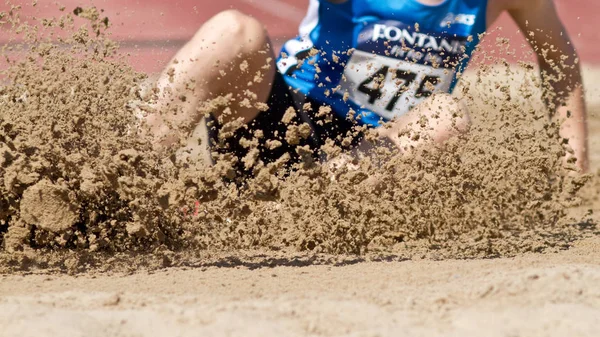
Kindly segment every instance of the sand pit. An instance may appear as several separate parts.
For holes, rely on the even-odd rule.
[[[393,155],[382,147],[371,157],[355,162],[357,170],[346,166],[335,169],[305,156],[302,147],[295,149],[302,160],[288,171],[284,162],[243,161],[253,178],[243,179],[234,173],[235,160],[225,155],[215,156],[215,166],[206,165],[205,159],[155,151],[136,114],[152,113],[152,103],[160,93],[140,90],[149,80],[120,61],[117,46],[104,36],[109,21],[93,8],[66,12],[39,31],[25,25],[21,30],[34,32],[20,58],[10,58],[0,89],[0,295],[0,336],[116,336],[195,335],[460,336],[596,336],[600,323],[600,244],[598,224],[600,176],[600,110],[597,71],[584,65],[590,116],[592,175],[573,176],[573,166],[562,161],[568,150],[558,135],[558,123],[548,122],[535,81],[535,69],[513,65],[485,67],[466,75],[458,92],[467,98],[474,124],[469,134],[451,140],[442,148],[423,148],[410,157]],[[58,28],[72,32],[58,44],[37,37]],[[235,100],[222,97],[211,104],[235,109]],[[259,152],[264,141],[258,136],[245,142]],[[321,155],[334,158],[340,149],[326,148]],[[13,13],[4,16],[19,21]]]
[[[0,278],[0,307],[5,314],[0,319],[4,336],[53,336],[59,334],[73,336],[196,336],[200,335],[221,336],[237,335],[254,336],[482,336],[597,336],[600,316],[600,271],[597,264],[600,254],[600,241],[595,239],[578,242],[570,250],[554,254],[525,254],[511,259],[383,262],[346,261],[346,265],[296,266],[294,262],[281,258],[272,260],[273,267],[259,267],[260,263],[241,263],[235,267],[174,268],[153,273],[137,272],[130,275],[82,275],[75,277],[60,275],[32,275],[4,276]],[[259,261],[269,261],[264,255]]]

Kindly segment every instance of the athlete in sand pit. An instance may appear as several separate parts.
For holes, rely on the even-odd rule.
[[[561,136],[568,139],[579,169],[584,172],[588,169],[586,115],[580,71],[575,51],[559,18],[552,0],[310,0],[307,15],[301,23],[299,36],[285,43],[279,56],[275,57],[263,25],[255,19],[233,10],[223,12],[210,19],[178,53],[158,81],[160,96],[156,107],[164,113],[148,115],[147,121],[162,145],[169,145],[173,138],[168,136],[177,128],[189,131],[197,125],[204,113],[197,108],[200,103],[230,93],[233,100],[229,108],[211,109],[212,120],[208,123],[213,144],[221,142],[219,148],[234,152],[241,159],[249,156],[251,145],[241,140],[259,139],[261,161],[270,162],[287,153],[298,159],[297,146],[307,146],[315,153],[329,138],[345,148],[357,147],[364,133],[350,132],[355,125],[372,128],[402,151],[426,141],[442,142],[451,135],[468,129],[470,121],[464,104],[450,95],[457,81],[457,74],[463,71],[482,33],[505,11],[511,15],[537,53],[542,76],[551,84],[544,99],[560,118],[567,118],[561,129]],[[423,115],[430,121],[419,137],[402,137],[398,131],[418,127]],[[224,125],[235,120],[248,124],[229,137],[236,124]],[[241,160],[249,170],[256,160]],[[388,127],[380,127],[384,121],[392,121]],[[297,113],[286,113],[291,105]]]

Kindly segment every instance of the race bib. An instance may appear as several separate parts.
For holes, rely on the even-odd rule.
[[[387,120],[403,114],[429,97],[436,92],[448,92],[456,75],[456,69],[464,55],[467,38],[446,34],[436,34],[423,32],[397,21],[384,21],[366,26],[358,36],[357,45],[345,67],[344,76],[340,83],[342,92],[348,92],[348,98],[358,105],[368,109]]]

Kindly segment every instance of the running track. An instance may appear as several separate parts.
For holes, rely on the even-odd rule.
[[[130,62],[138,70],[149,72],[159,71],[183,43],[190,38],[201,24],[215,14],[226,9],[237,9],[255,17],[265,24],[277,48],[288,38],[296,34],[298,24],[303,17],[308,0],[184,0],[175,1],[161,0],[58,0],[68,11],[78,6],[86,7],[92,4],[105,11],[105,15],[109,17],[113,25],[112,33],[114,39],[119,40],[125,51],[130,53]],[[584,63],[600,64],[600,21],[597,17],[600,13],[600,0],[555,0],[562,18]],[[56,0],[39,0],[34,8],[31,1],[12,1],[23,6],[22,14],[43,17],[60,15]],[[502,27],[502,35],[512,38],[511,45],[519,55],[523,55],[524,42],[517,32],[516,26],[505,16],[500,19],[497,25]],[[8,10],[7,5],[2,1],[0,11]],[[487,43],[487,50],[493,49],[493,43]],[[235,43],[235,41],[224,41],[224,43]],[[0,36],[0,44],[4,38]],[[489,41],[496,41],[492,37]]]

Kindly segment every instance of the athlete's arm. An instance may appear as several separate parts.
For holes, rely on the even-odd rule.
[[[556,111],[560,119],[566,119],[561,128],[561,136],[569,140],[569,144],[573,151],[571,158],[576,158],[576,164],[582,172],[588,171],[587,116],[583,93],[582,79],[577,55],[567,33],[558,16],[552,0],[528,0],[526,1],[513,1],[514,5],[508,11],[525,35],[531,46],[536,52],[542,78],[545,88],[544,98],[546,103],[551,111]]]

